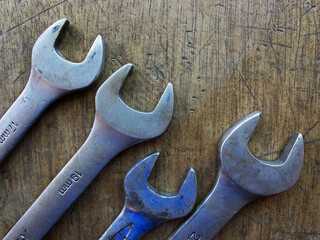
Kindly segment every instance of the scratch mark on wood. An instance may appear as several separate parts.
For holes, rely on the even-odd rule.
[[[269,31],[274,29],[264,27],[248,26],[235,26],[234,27],[240,28],[251,29],[258,30]],[[294,28],[284,27],[279,27],[277,28],[278,32],[280,29],[280,31],[285,30],[295,31],[298,29]]]
[[[17,78],[13,80],[13,83],[17,83],[15,82],[18,81],[26,72],[27,71],[23,72],[22,72]]]
[[[309,141],[304,143],[304,146],[307,146],[312,144],[319,143],[320,141],[320,139],[316,139],[316,140]]]
[[[94,2],[98,7],[101,11],[103,15],[107,18],[108,21],[112,21],[114,23],[113,19],[110,17],[109,16],[105,11],[100,5],[97,1],[98,0],[94,0]]]
[[[111,53],[112,57],[113,55],[113,60],[114,60],[119,63],[120,67],[121,66],[125,65],[117,58],[116,54],[114,54],[114,52],[109,48],[107,44],[105,44],[106,51],[110,53]]]
[[[171,148],[172,148],[178,151],[179,152],[187,152],[185,151],[195,152],[195,149],[187,148],[176,147],[172,145],[168,142],[167,142],[164,140],[160,138],[158,140],[164,143]]]
[[[319,120],[311,126],[306,132],[305,136],[304,137],[308,136],[313,129],[319,124],[320,120]]]
[[[234,68],[233,67],[233,71],[230,78],[229,79],[230,82],[234,76],[234,75],[236,71],[237,69],[238,71],[239,64],[241,60],[243,52],[244,52],[246,47],[247,47],[248,42],[254,29],[250,29],[252,30],[250,31],[246,40],[239,55],[238,60]],[[255,22],[257,17],[257,13],[256,12],[253,22]]]
[[[13,30],[20,27],[26,23],[37,17],[46,12],[68,1],[66,0],[63,1],[53,6],[48,8],[45,10],[26,20],[11,28],[5,32],[0,35],[0,39],[2,37]]]
[[[276,154],[281,154],[283,152],[283,148],[282,150],[279,150],[271,152],[257,156],[257,158],[262,158],[270,156]],[[308,146],[312,144],[320,143],[320,139],[316,139],[316,140],[309,141],[304,143],[304,146]]]
[[[294,118],[294,122],[297,122],[297,120],[295,116],[295,113],[293,109],[291,101],[289,101],[290,110],[291,110],[293,118]]]
[[[154,67],[148,68],[146,69],[149,69],[153,71],[156,75],[156,80],[163,79],[165,78],[165,76],[163,72],[158,66],[154,64]]]
[[[252,92],[250,87],[248,85],[246,81],[242,75],[239,70],[238,71],[240,78],[245,85],[250,94],[253,98],[255,101],[255,96]]]
[[[216,34],[212,34],[206,42],[206,43],[203,44],[198,52],[194,57],[192,62],[189,62],[188,66],[181,72],[177,75],[181,75],[180,76],[184,74],[187,70],[191,69],[195,62],[194,60],[197,59],[197,58],[201,53],[205,47],[209,44],[211,40],[214,36]],[[186,59],[183,55],[183,60],[184,58]]]
[[[268,42],[263,40],[260,40],[258,41],[266,44],[269,44],[278,46],[292,49],[292,46],[287,45],[273,42],[271,41]]]

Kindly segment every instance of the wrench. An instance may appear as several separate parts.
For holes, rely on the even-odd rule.
[[[241,120],[229,129],[221,139],[218,149],[218,157],[220,161],[220,165],[216,184],[209,194],[193,213],[168,239],[173,240],[211,240],[228,221],[244,206],[250,202],[260,197],[276,194],[287,190],[295,184],[299,177],[302,167],[304,156],[304,147],[302,134],[297,133],[293,134],[279,159],[275,161],[266,161],[255,158],[251,153],[247,145],[250,138],[260,118],[261,113],[256,111],[250,114]]]
[[[118,70],[104,82],[98,90],[95,98],[96,104],[96,112],[93,127],[87,140],[74,156],[58,174],[7,235],[4,240],[28,239],[33,240],[41,239],[84,190],[107,163],[117,154],[124,149],[139,142],[156,137],[163,133],[170,123],[173,111],[173,87],[169,82],[154,111],[149,113],[141,112],[135,110],[126,105],[121,99],[119,95],[120,89],[124,81],[132,66],[131,64],[127,64]]]
[[[61,34],[67,27],[69,23],[67,19],[61,19],[52,25],[43,32],[34,45],[32,52],[32,65],[29,80],[24,90],[18,98],[0,120],[0,163],[16,144],[42,112],[54,101],[60,97],[70,92],[85,88],[95,82],[103,69],[105,55],[103,39],[99,34],[84,61],[80,63],[74,63],[67,60],[62,56],[57,48],[61,39]]]
[[[155,153],[146,157],[137,163],[130,169],[125,178],[124,184],[125,190],[125,204],[120,214],[99,240],[133,240],[138,239],[149,230],[159,224],[167,221],[185,216],[191,211],[195,203],[197,186],[196,175],[193,169],[191,167],[178,193],[171,193],[161,192],[152,187],[147,181],[147,180],[160,153]]]

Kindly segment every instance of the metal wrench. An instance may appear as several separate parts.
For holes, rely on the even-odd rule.
[[[170,123],[173,111],[173,87],[169,82],[154,111],[149,113],[141,112],[135,110],[126,105],[121,99],[119,95],[120,89],[124,81],[132,66],[131,64],[127,64],[117,71],[105,81],[99,89],[96,95],[96,112],[93,127],[87,140],[74,156],[58,174],[33,204],[6,236],[4,240],[26,239],[35,240],[41,239],[91,182],[105,165],[117,154],[124,149],[139,142],[156,137],[163,133]]]
[[[54,101],[60,97],[70,92],[85,88],[92,84],[98,77],[103,69],[105,53],[103,40],[100,34],[96,39],[84,61],[80,63],[74,63],[67,60],[61,55],[57,47],[60,42],[61,33],[66,29],[69,23],[67,19],[61,19],[52,25],[43,32],[34,45],[32,52],[32,65],[29,80],[24,90],[18,98],[0,120],[0,163],[15,145],[41,113]]]
[[[173,240],[211,240],[228,221],[244,206],[250,202],[260,197],[276,194],[287,190],[295,184],[299,177],[302,167],[304,156],[304,147],[302,134],[297,133],[293,134],[279,159],[275,161],[265,161],[255,158],[251,153],[247,145],[250,138],[260,118],[261,112],[254,112],[241,120],[229,129],[221,139],[218,149],[218,157],[220,161],[220,165],[216,184],[209,194],[193,213],[168,239]]]
[[[135,240],[140,238],[141,236],[152,228],[159,224],[167,221],[185,216],[192,210],[195,203],[197,186],[196,175],[191,167],[189,171],[179,191],[180,192],[171,193],[161,192],[152,187],[147,181],[147,180],[160,153],[155,153],[146,157],[137,163],[130,169],[125,178],[124,184],[125,190],[125,204],[120,214],[99,240]]]

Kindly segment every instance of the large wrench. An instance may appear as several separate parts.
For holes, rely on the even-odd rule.
[[[125,190],[125,204],[119,216],[106,231],[100,239],[101,240],[134,240],[138,239],[149,230],[159,224],[167,221],[185,216],[192,210],[195,203],[197,186],[196,175],[192,167],[189,171],[179,191],[180,192],[168,193],[160,192],[152,187],[147,181],[147,180],[156,161],[159,153],[155,153],[148,156],[137,163],[130,169],[125,178],[124,184]]]
[[[156,137],[163,133],[169,125],[173,111],[173,88],[169,82],[154,111],[149,113],[139,112],[129,107],[120,99],[119,92],[124,81],[132,66],[131,64],[127,64],[114,73],[109,79],[102,84],[96,95],[96,112],[93,127],[87,140],[74,156],[59,173],[6,236],[4,240],[28,239],[33,240],[41,239],[46,233],[56,222],[73,202],[84,190],[107,163],[117,154],[124,149],[138,142]]]
[[[260,197],[276,194],[287,190],[295,184],[299,177],[302,167],[304,156],[304,151],[303,138],[301,134],[296,133],[292,136],[279,159],[275,161],[264,161],[256,158],[252,155],[247,146],[249,140],[260,118],[261,112],[254,112],[241,120],[229,129],[221,139],[218,150],[218,157],[220,161],[220,165],[216,184],[209,194],[193,213],[169,238],[171,240],[211,240],[228,221],[244,206],[250,202]]]
[[[0,120],[0,163],[15,145],[46,107],[61,96],[73,91],[85,88],[92,84],[98,77],[103,69],[105,52],[103,40],[100,34],[96,39],[84,61],[80,63],[74,63],[65,59],[56,48],[60,41],[61,32],[65,30],[69,23],[67,19],[61,19],[52,25],[43,32],[34,45],[32,52],[32,64],[30,76],[26,87],[18,98]]]

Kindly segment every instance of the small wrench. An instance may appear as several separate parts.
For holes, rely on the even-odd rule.
[[[276,194],[287,190],[295,184],[299,177],[302,168],[304,156],[304,147],[302,134],[297,133],[293,134],[279,159],[275,161],[266,161],[255,158],[251,153],[247,145],[250,138],[260,118],[261,113],[256,111],[241,120],[230,128],[221,139],[218,149],[218,158],[220,161],[220,165],[216,184],[209,194],[193,213],[168,239],[173,240],[211,240],[228,221],[244,206],[250,202],[260,197]]]
[[[68,19],[61,19],[52,25],[43,32],[34,45],[32,52],[32,65],[29,80],[24,90],[18,98],[0,120],[0,164],[5,157],[12,149],[32,124],[47,107],[54,101],[60,97],[74,91],[85,88],[95,82],[103,69],[105,55],[103,39],[99,34],[84,61],[80,63],[74,63],[67,60],[62,56],[57,47],[61,41],[61,33],[66,29],[69,24]]]
[[[155,153],[146,157],[137,163],[130,169],[125,178],[124,184],[125,190],[125,204],[120,214],[99,240],[135,240],[140,238],[145,233],[155,226],[167,221],[185,216],[192,210],[195,203],[197,187],[196,174],[191,167],[189,171],[179,191],[180,192],[171,193],[161,192],[151,186],[147,181],[147,180],[160,153]]]
[[[118,70],[103,83],[96,94],[96,112],[93,127],[87,140],[74,156],[58,174],[7,235],[4,240],[28,239],[33,240],[41,239],[91,182],[105,165],[116,155],[124,149],[138,142],[144,141],[158,136],[164,132],[170,123],[173,111],[173,87],[169,82],[154,111],[149,113],[141,112],[135,110],[126,105],[121,99],[119,95],[120,89],[124,81],[132,66],[131,64],[127,64]]]

